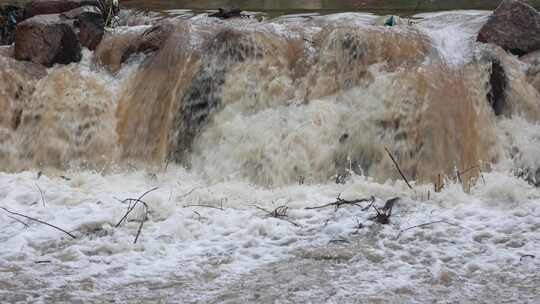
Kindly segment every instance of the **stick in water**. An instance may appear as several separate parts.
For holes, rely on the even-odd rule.
[[[6,212],[10,214],[20,216],[33,221],[43,224],[58,230],[68,235],[74,239],[76,239],[76,237],[72,234],[63,229],[56,226],[43,221],[38,219],[34,218],[15,212],[9,210],[3,207],[0,207],[0,209],[2,209]]]
[[[386,147],[384,148],[393,162],[402,178],[410,189],[413,190],[414,190],[412,186],[411,186],[409,182],[401,170],[397,162],[389,150]]]

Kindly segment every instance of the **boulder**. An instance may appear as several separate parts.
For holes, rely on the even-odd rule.
[[[56,63],[67,64],[80,61],[81,57],[81,46],[73,26],[73,21],[62,18],[58,15],[39,15],[31,18],[19,23],[16,30],[15,47],[15,58],[19,60],[25,60],[40,64],[49,67]]]
[[[37,15],[56,14],[66,12],[79,7],[86,6],[94,6],[99,7],[99,0],[35,0],[28,3],[25,7],[24,17],[25,19],[30,18]]]
[[[86,47],[91,50],[95,50],[103,38],[104,32],[105,21],[101,12],[96,6],[83,6],[78,8],[77,8],[61,14],[61,16],[67,19],[74,20],[75,25],[78,30],[78,36],[82,46]]]
[[[95,57],[98,62],[106,67],[111,72],[116,73],[120,68],[122,63],[128,60],[131,55],[139,53],[149,53],[157,51],[161,48],[174,29],[174,24],[167,22],[162,22],[159,24],[151,27],[141,32],[132,32],[117,34],[107,34],[96,50]]]
[[[492,43],[500,46],[513,54],[520,56],[534,51],[540,49],[540,14],[532,7],[523,1],[517,0],[503,0],[490,17],[487,22],[481,29],[476,40],[485,43]]]
[[[12,5],[8,5],[0,7],[0,45],[9,45],[13,43],[15,38],[15,31],[17,22],[22,21],[24,9]]]

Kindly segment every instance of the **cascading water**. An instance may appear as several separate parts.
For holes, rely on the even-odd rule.
[[[521,289],[517,277],[504,261],[515,254],[525,255],[540,248],[533,243],[515,244],[520,218],[525,222],[518,240],[533,240],[538,231],[538,191],[530,186],[540,177],[538,121],[540,117],[540,96],[526,64],[497,47],[473,42],[488,13],[468,11],[418,15],[419,22],[388,27],[377,25],[376,15],[347,13],[324,16],[289,16],[261,22],[250,19],[221,21],[203,16],[162,21],[170,30],[159,51],[123,58],[132,38],[151,26],[119,27],[108,35],[95,53],[85,51],[82,62],[43,70],[0,55],[0,169],[11,173],[0,173],[0,205],[17,209],[32,208],[40,201],[47,207],[35,215],[62,222],[83,238],[63,245],[56,232],[36,229],[19,234],[13,222],[3,227],[0,239],[12,248],[0,254],[0,267],[6,267],[21,280],[10,282],[0,273],[0,289],[24,291],[0,295],[9,301],[31,301],[31,288],[42,288],[47,296],[40,301],[98,300],[100,291],[114,299],[107,282],[122,290],[141,285],[122,301],[167,299],[171,302],[234,302],[258,299],[243,294],[236,284],[246,284],[257,290],[285,278],[253,273],[258,270],[287,272],[279,263],[287,259],[295,269],[305,266],[328,274],[335,270],[344,275],[316,278],[304,273],[313,283],[334,285],[306,296],[307,301],[349,302],[348,294],[392,302],[400,295],[423,302],[446,294],[441,286],[459,281],[474,282],[499,271],[508,276],[510,291]],[[443,226],[396,241],[391,228],[367,224],[369,232],[363,236],[353,219],[369,220],[359,212],[340,210],[335,213],[315,213],[302,207],[333,199],[341,192],[350,197],[373,195],[381,199],[400,196],[406,205],[417,209],[412,224],[431,219],[431,213],[469,227]],[[129,222],[125,232],[112,227],[126,208],[110,197],[130,197],[154,185],[165,191],[148,194],[149,221],[143,233],[147,238],[133,247],[130,243],[137,223]],[[53,260],[48,269],[64,275],[80,289],[79,294],[54,281],[39,281],[22,266],[28,260]],[[248,207],[254,203],[270,210],[280,205],[289,205],[305,230],[299,232],[285,222],[256,216]],[[505,85],[498,114],[493,110],[487,95],[492,94],[493,61],[500,65]],[[344,277],[352,278],[364,271],[393,288],[356,291]],[[347,248],[326,252],[327,243],[356,233],[362,236]],[[407,190],[385,149],[392,151],[405,175],[415,182],[415,192]],[[484,204],[498,206],[517,204],[529,213],[498,211],[486,211]],[[522,299],[531,300],[539,277],[522,268],[532,283]],[[181,207],[190,203],[231,209],[190,211]],[[441,193],[432,193],[432,186],[441,176],[450,178]],[[475,288],[461,285],[465,293],[448,299],[471,300]],[[356,272],[320,262],[325,260],[349,262]],[[451,180],[457,170],[464,172],[462,188]],[[299,292],[293,291],[283,301],[302,302]],[[296,289],[306,288],[300,279],[287,282]],[[150,282],[166,295],[153,297]],[[506,221],[495,233],[488,224]],[[463,250],[467,258],[452,256],[452,250]],[[260,291],[263,302],[269,301],[270,291]],[[503,244],[504,255],[496,255],[496,244]],[[43,171],[45,176],[35,181],[35,171]],[[91,269],[89,276],[78,273],[84,267]],[[348,175],[344,186],[334,181]],[[431,256],[418,248],[431,247]],[[472,240],[460,238],[460,232],[471,236]],[[399,275],[392,279],[392,269],[399,269]],[[180,286],[187,293],[176,298]],[[60,184],[59,175],[71,176]],[[501,295],[485,293],[488,300]],[[126,266],[126,259],[134,263],[133,269]],[[250,274],[258,280],[245,282]],[[483,183],[473,181],[482,174]]]
[[[174,161],[202,173],[212,180],[243,179],[267,186],[288,184],[303,176],[314,182],[326,181],[345,167],[383,180],[396,176],[384,151],[385,146],[395,152],[408,176],[419,181],[432,181],[439,173],[450,174],[455,167],[464,169],[481,162],[493,163],[500,157],[494,130],[494,117],[485,101],[487,85],[484,64],[476,62],[465,65],[449,65],[425,33],[412,26],[385,28],[352,20],[335,24],[322,18],[316,21],[250,23],[228,24],[212,24],[205,21],[176,22],[172,33],[160,51],[134,63],[124,77],[113,77],[89,63],[55,68],[33,86],[34,93],[22,101],[21,123],[10,136],[18,142],[15,153],[23,168],[31,166],[62,168],[78,165],[100,168],[132,159],[132,164],[162,165]],[[508,104],[519,106],[525,102],[516,101]],[[519,86],[530,86],[521,79]],[[1,163],[14,163],[3,158]],[[113,49],[123,50],[113,43]]]

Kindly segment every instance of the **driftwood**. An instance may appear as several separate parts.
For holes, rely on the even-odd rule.
[[[366,211],[372,208],[376,211],[376,215],[370,218],[381,224],[387,224],[390,222],[390,218],[392,214],[392,210],[395,204],[400,198],[398,197],[392,198],[386,201],[384,206],[381,209],[374,205],[376,197],[372,196],[368,199],[344,200],[338,195],[335,202],[330,203],[319,206],[311,207],[304,208],[310,210],[316,209],[320,209],[330,207],[334,207],[334,211],[336,211],[343,206],[352,206],[361,207],[362,211]],[[357,229],[363,228],[363,226],[357,219]],[[367,206],[363,206],[360,204],[365,202],[370,202]]]
[[[337,210],[342,206],[351,205],[359,207],[364,207],[359,204],[365,202],[369,202],[373,203],[376,199],[372,196],[370,199],[365,198],[353,200],[346,200],[341,198],[339,194],[335,202],[330,203],[319,206],[311,207],[305,207],[305,209],[309,210],[326,208],[327,207],[334,207],[336,211]]]
[[[50,227],[60,231],[66,234],[72,238],[75,239],[77,238],[72,234],[63,229],[51,224],[46,222],[29,216],[19,213],[11,211],[3,207],[0,207],[0,209],[1,209],[10,214],[20,216],[32,221],[38,222],[38,223],[49,226]]]

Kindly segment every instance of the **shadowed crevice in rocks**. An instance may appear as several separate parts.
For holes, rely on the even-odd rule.
[[[488,102],[489,102],[496,116],[503,115],[506,103],[505,101],[506,75],[504,69],[501,64],[498,60],[493,60],[491,64],[491,72],[489,81],[490,85],[490,88],[487,95]]]

